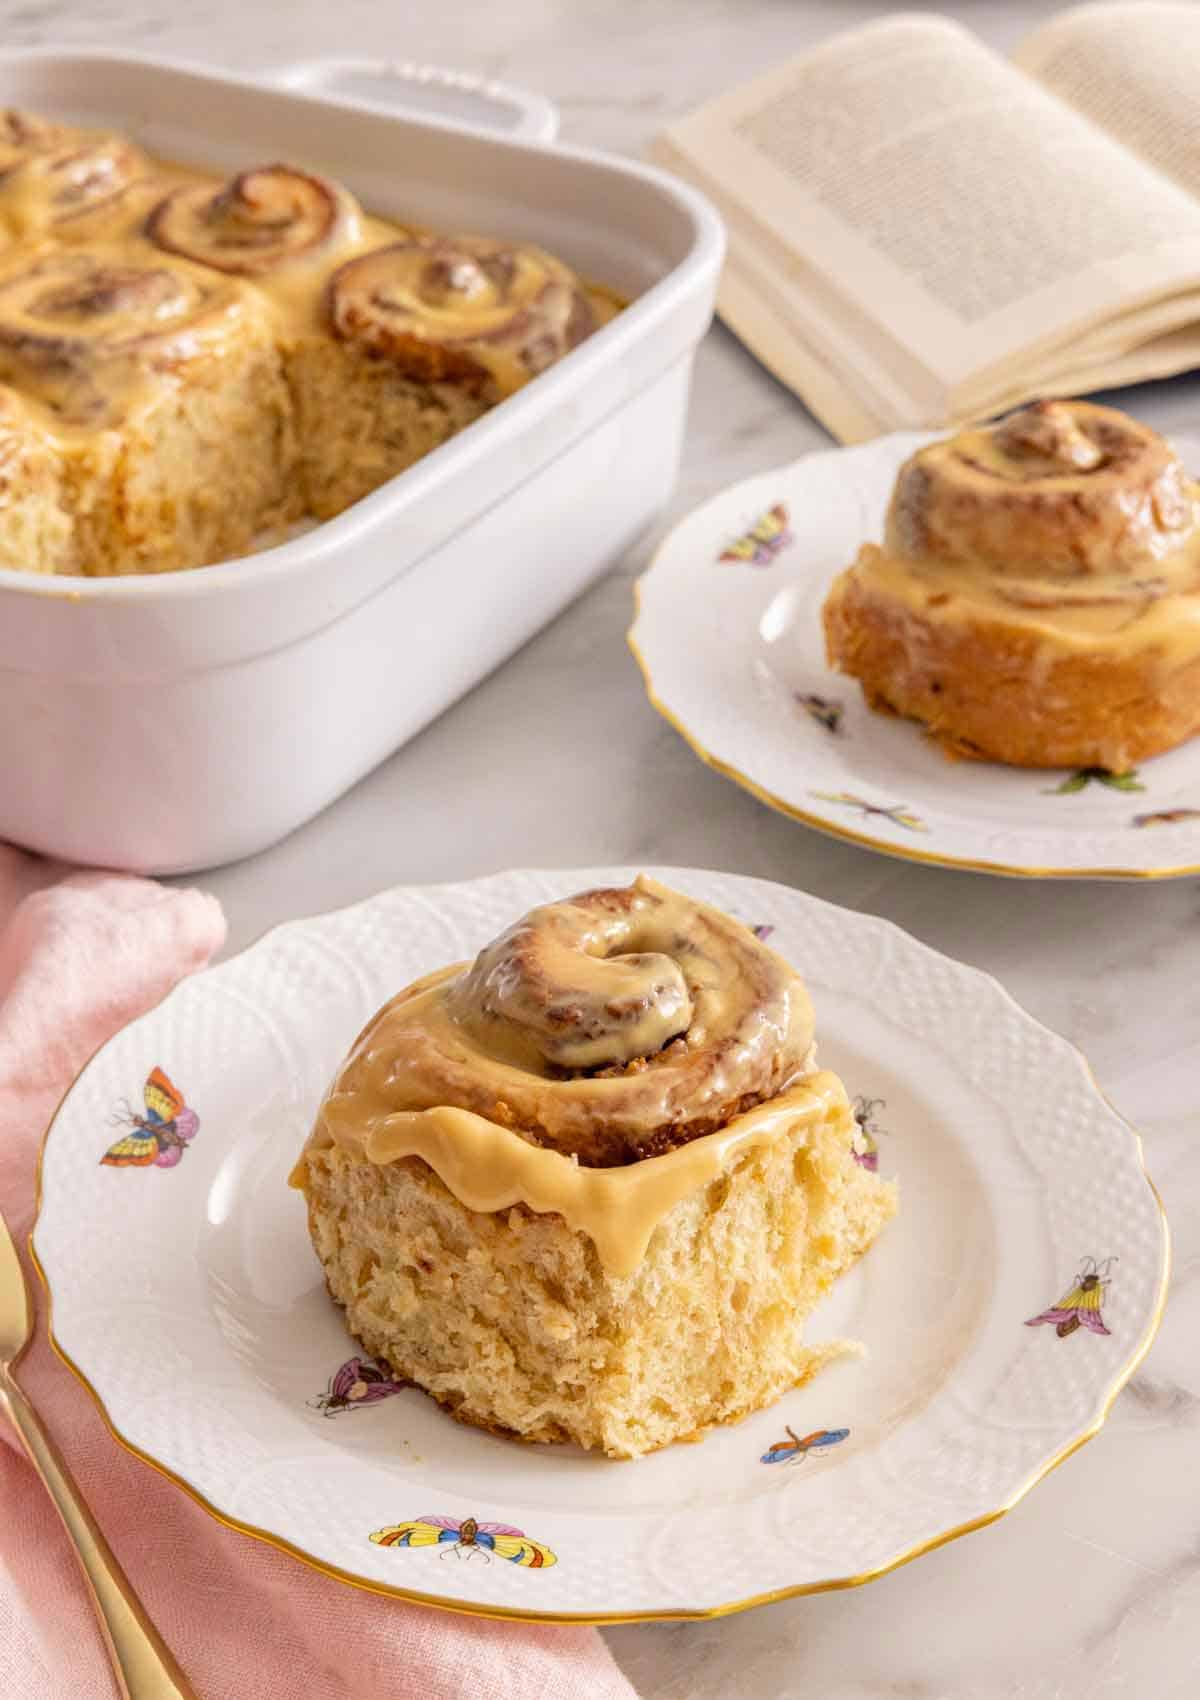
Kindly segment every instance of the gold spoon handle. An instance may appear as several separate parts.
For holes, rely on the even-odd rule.
[[[148,1616],[80,1494],[60,1451],[12,1376],[0,1374],[0,1410],[7,1411],[51,1497],[73,1543],[97,1614],[123,1700],[199,1700],[197,1695]]]

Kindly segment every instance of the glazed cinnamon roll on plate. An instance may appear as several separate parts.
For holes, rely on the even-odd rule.
[[[838,835],[904,856],[1008,873],[1133,876],[1179,874],[1200,869],[1200,499],[1200,442],[1166,440],[1135,418],[1092,403],[1044,401],[946,437],[906,433],[804,460],[723,492],[672,532],[638,586],[639,610],[629,637],[653,701],[703,757],[785,812]]]
[[[840,1080],[814,1064],[812,1004],[800,976],[742,923],[643,877],[628,887],[594,890],[533,910],[484,948],[473,962],[433,973],[397,995],[366,1028],[332,1084],[292,1180],[307,1196],[310,1231],[331,1292],[364,1349],[447,1406],[460,1420],[535,1441],[569,1441],[631,1458],[748,1414],[806,1380],[844,1346],[805,1347],[803,1321],[895,1212],[895,1190],[858,1161],[858,1129]]]
[[[682,869],[587,868],[387,891],[344,911],[291,923],[179,988],[100,1051],[65,1098],[46,1139],[34,1250],[48,1288],[56,1348],[80,1373],[118,1437],[181,1482],[222,1520],[375,1592],[524,1617],[710,1615],[792,1592],[861,1582],[999,1515],[1094,1431],[1154,1336],[1165,1290],[1168,1234],[1133,1131],[1105,1101],[1076,1051],[1025,1015],[998,984],[880,920],[759,879]]]
[[[952,754],[1028,767],[1102,768],[1118,774],[1200,732],[1200,492],[1169,445],[1151,429],[1110,408],[1055,400],[1026,406],[992,426],[968,429],[918,451],[899,471],[881,545],[865,544],[853,566],[835,582],[824,607],[830,664],[859,680],[870,705],[918,720]]]

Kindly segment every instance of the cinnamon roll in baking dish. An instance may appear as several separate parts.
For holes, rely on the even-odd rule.
[[[106,573],[161,571],[244,551],[265,528],[297,515],[301,506],[286,477],[292,415],[280,354],[260,302],[233,283],[166,256],[100,246],[52,250],[0,264],[0,380],[25,400],[10,397],[59,469],[60,522],[68,538],[58,569]]]
[[[293,358],[292,369],[309,500],[316,517],[330,517],[464,427],[576,346],[596,326],[598,307],[569,269],[541,249],[472,237],[414,236],[349,260],[332,275],[326,292],[324,334],[304,339]]]
[[[630,888],[593,891],[533,911],[484,949],[473,964],[445,969],[409,986],[361,1034],[327,1095],[292,1180],[307,1196],[309,1227],[330,1291],[362,1345],[465,1421],[535,1441],[570,1440],[620,1458],[637,1455],[750,1413],[806,1378],[845,1346],[804,1347],[805,1316],[895,1211],[895,1190],[855,1161],[856,1126],[840,1081],[814,1067],[812,1004],[798,975],[737,921],[642,877]]]
[[[194,566],[246,553],[305,515],[327,520],[443,442],[562,356],[616,309],[615,300],[584,288],[563,263],[533,247],[475,237],[440,236],[367,216],[343,186],[286,162],[255,166],[221,183],[199,172],[157,161],[120,134],[82,130],[16,111],[0,111],[0,382],[12,391],[0,408],[39,471],[28,496],[34,508],[58,467],[54,548],[36,516],[0,516],[0,564],[37,571],[132,573]]]
[[[859,679],[870,706],[916,719],[953,754],[1029,767],[1101,766],[1119,772],[1200,732],[1200,494],[1163,438],[1121,412],[1083,402],[1035,402],[990,426],[970,429],[918,451],[899,472],[881,546],[864,545],[855,563],[834,582],[823,611],[830,664]]]

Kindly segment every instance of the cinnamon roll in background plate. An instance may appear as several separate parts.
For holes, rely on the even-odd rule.
[[[896,1208],[895,1190],[855,1160],[857,1126],[840,1080],[814,1065],[812,1005],[799,975],[740,922],[644,877],[627,887],[595,890],[536,909],[505,931],[473,961],[422,978],[384,1007],[361,1034],[327,1094],[292,1180],[306,1194],[310,1232],[330,1290],[362,1345],[465,1421],[533,1441],[569,1441],[629,1458],[744,1416],[779,1397],[849,1347],[842,1341],[806,1348],[805,1317],[874,1239]]]
[[[880,547],[869,543],[830,589],[823,615],[830,664],[859,680],[870,706],[918,720],[951,754],[1027,767],[1101,768],[1120,773],[1200,731],[1200,488],[1188,478],[1170,446],[1148,427],[1113,409],[1080,402],[1034,403],[991,425],[969,429],[918,450],[899,471]]]

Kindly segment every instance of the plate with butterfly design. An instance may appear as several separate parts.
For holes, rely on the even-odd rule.
[[[1097,768],[1052,772],[949,759],[912,723],[868,710],[857,682],[827,668],[820,611],[831,583],[866,541],[878,541],[895,478],[903,461],[932,436],[902,432],[860,446],[819,453],[727,489],[687,516],[666,538],[637,587],[637,612],[628,638],[651,701],[702,759],[783,813],[828,833],[907,859],[1010,875],[1162,879],[1200,872],[1200,737],[1124,774]],[[1187,466],[1200,471],[1200,440],[1180,437],[1174,445]]]
[[[1134,1133],[1102,1097],[1079,1053],[1023,1013],[995,982],[930,950],[888,923],[761,880],[683,869],[644,870],[743,919],[802,971],[815,1002],[821,1063],[840,1073],[855,1104],[858,1162],[899,1180],[900,1213],[810,1321],[808,1340],[853,1338],[865,1348],[746,1420],[635,1461],[612,1461],[563,1446],[528,1446],[459,1424],[355,1344],[327,1293],[288,1173],[337,1064],[375,1009],[413,978],[470,955],[531,906],[589,887],[627,883],[635,868],[508,873],[466,884],[393,890],[347,910],[281,926],[243,954],[191,978],[102,1049],[68,1092],[45,1139],[34,1253],[48,1292],[53,1344],[98,1402],[116,1438],[225,1522],[361,1588],[487,1615],[591,1622],[718,1615],[771,1599],[868,1580],[1004,1513],[1100,1426],[1155,1334],[1165,1289],[1168,1233]]]

